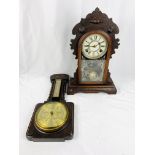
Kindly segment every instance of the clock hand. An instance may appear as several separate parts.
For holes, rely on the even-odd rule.
[[[89,47],[95,47],[95,45],[91,46]]]
[[[90,46],[91,47],[95,47],[99,45],[97,43],[96,45]]]

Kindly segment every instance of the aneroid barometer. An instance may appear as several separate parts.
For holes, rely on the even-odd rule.
[[[69,102],[65,102],[64,95],[66,91],[66,86],[68,82],[69,76],[64,74],[56,74],[51,76],[52,87],[51,90],[48,100],[46,102],[38,104],[37,105],[35,109],[30,123],[27,131],[26,135],[29,140],[38,141],[62,141],[67,140],[72,138],[73,134],[73,120],[74,122],[73,107],[74,109],[73,103]]]
[[[110,73],[108,69],[110,59],[115,52],[115,49],[118,48],[119,43],[119,39],[115,39],[115,35],[119,33],[119,30],[117,26],[107,15],[103,13],[97,8],[93,12],[87,15],[86,18],[82,18],[80,22],[73,28],[73,35],[77,35],[74,37],[76,38],[71,40],[71,47],[74,51],[73,53],[78,61],[78,66],[73,78],[70,78],[69,85],[67,93],[70,94],[81,92],[87,93],[104,92],[111,94],[115,94],[117,90],[110,76]]]

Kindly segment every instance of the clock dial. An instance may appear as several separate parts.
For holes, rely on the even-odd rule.
[[[108,45],[107,41],[104,36],[103,36],[99,34],[92,34],[87,37],[85,39],[82,44],[82,52],[85,57],[91,59],[97,59],[101,57],[106,54]]]
[[[37,111],[35,115],[35,123],[38,128],[44,131],[46,131],[50,132],[58,129],[62,127],[66,122],[68,118],[68,113],[69,115],[68,109],[63,103],[59,102],[49,102],[45,104],[40,107]]]

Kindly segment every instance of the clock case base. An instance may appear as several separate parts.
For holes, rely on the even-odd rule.
[[[83,83],[83,85],[78,84],[75,78],[70,78],[67,90],[67,94],[70,95],[74,95],[76,93],[97,93],[102,92],[110,94],[116,94],[117,92],[117,90],[111,78],[109,76],[109,79],[108,79],[106,84],[101,84],[95,85],[91,84],[87,85],[89,84],[85,85]]]
[[[69,112],[70,115],[68,120],[64,127],[58,130],[51,132],[47,132],[49,133],[41,131],[35,127],[34,119],[35,115],[36,112],[38,108],[42,105],[44,104],[42,103],[37,104],[35,108],[29,125],[27,130],[26,135],[27,139],[35,142],[62,142],[66,140],[71,140],[73,138],[74,126],[74,104],[70,102],[64,102],[68,108]]]

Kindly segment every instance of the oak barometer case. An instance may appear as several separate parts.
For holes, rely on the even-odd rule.
[[[115,86],[110,76],[110,73],[108,68],[109,66],[109,62],[112,57],[112,54],[114,54],[119,45],[119,39],[115,39],[115,35],[119,33],[119,30],[117,26],[112,20],[111,18],[108,18],[108,16],[100,11],[98,7],[93,12],[89,14],[76,25],[75,26],[72,31],[73,35],[77,35],[74,37],[76,38],[71,40],[71,49],[73,49],[75,57],[78,61],[78,66],[73,78],[70,78],[68,87],[67,94],[74,94],[80,92],[89,93],[104,92],[110,94],[116,94],[117,91]]]

